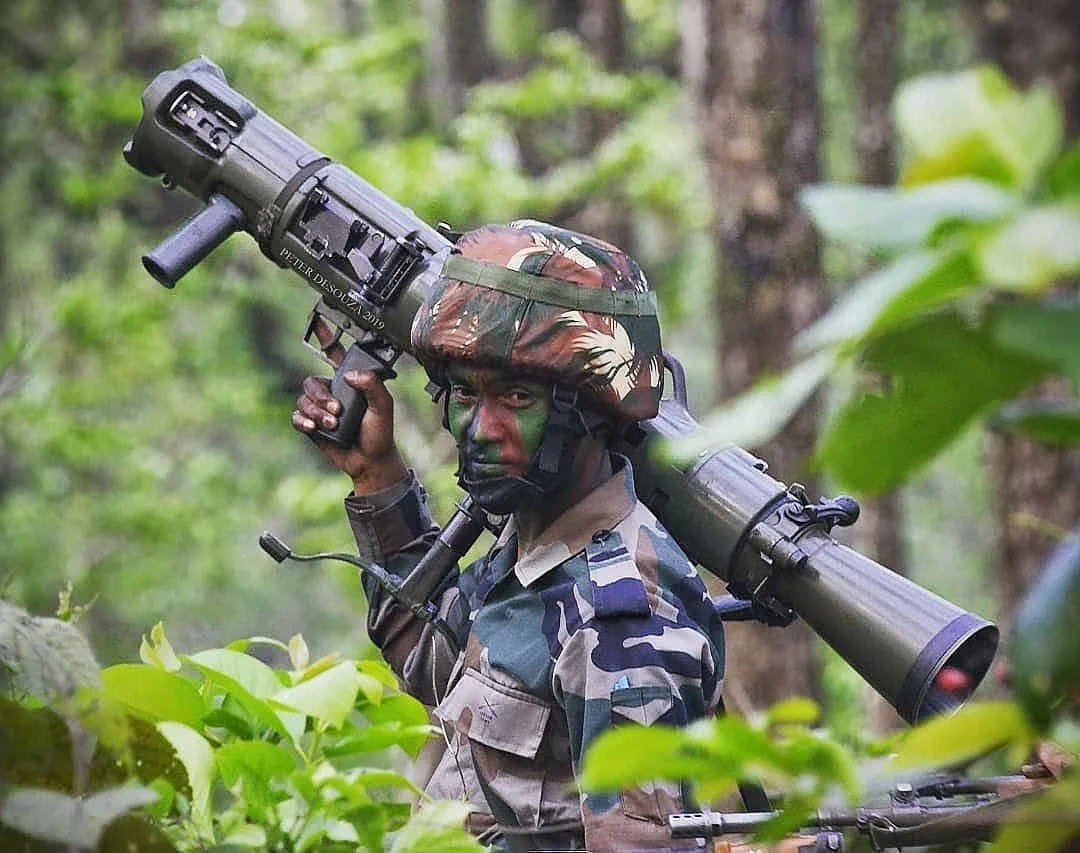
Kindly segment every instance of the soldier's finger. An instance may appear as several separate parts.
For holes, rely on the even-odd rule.
[[[321,377],[308,376],[302,383],[303,395],[313,403],[332,414],[340,413],[340,404],[333,396],[330,390],[329,380]]]
[[[315,422],[297,409],[291,414],[291,423],[294,429],[305,434],[312,432],[316,427]]]
[[[318,401],[313,400],[308,397],[302,397],[297,402],[297,410],[300,415],[312,423],[320,426],[325,429],[334,429],[337,424],[337,419],[327,408]]]
[[[333,327],[320,317],[316,319],[312,329],[322,351],[335,367],[340,365],[344,359],[346,351],[345,347],[340,343],[340,331]]]
[[[354,388],[363,393],[367,401],[368,410],[374,415],[381,416],[393,415],[393,398],[381,377],[375,371],[348,371],[345,375],[346,382]]]

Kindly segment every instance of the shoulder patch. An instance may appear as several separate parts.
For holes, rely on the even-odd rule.
[[[617,532],[603,530],[597,532],[586,546],[585,552],[589,574],[594,612],[597,618],[609,618],[617,616],[649,616],[651,612],[645,587],[633,558],[628,551],[621,536]]]

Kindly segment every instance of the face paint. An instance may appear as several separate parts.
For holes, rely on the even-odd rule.
[[[448,426],[459,448],[459,482],[485,510],[498,514],[506,514],[520,508],[524,502],[539,495],[538,489],[522,478],[541,443],[551,406],[551,388],[548,384],[525,380],[495,369],[465,368],[454,366],[447,372],[450,386],[447,407]]]

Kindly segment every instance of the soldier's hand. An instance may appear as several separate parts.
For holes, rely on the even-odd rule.
[[[373,371],[349,371],[343,376],[346,382],[364,396],[367,406],[351,448],[343,449],[325,441],[317,442],[329,461],[352,478],[356,494],[367,494],[394,484],[405,478],[406,470],[394,440],[393,399],[381,378]],[[331,431],[337,427],[341,404],[331,395],[329,379],[309,375],[304,381],[291,420],[294,429],[310,436],[318,428]],[[326,353],[336,366],[344,356],[344,348],[335,344]],[[330,331],[317,329],[320,338]]]

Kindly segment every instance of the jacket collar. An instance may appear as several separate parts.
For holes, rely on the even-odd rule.
[[[636,503],[632,469],[627,459],[619,454],[612,454],[615,474],[555,519],[540,535],[530,548],[514,566],[514,573],[523,587],[529,586],[557,566],[583,551],[596,532],[613,529],[629,515]],[[516,548],[516,524],[512,517],[499,536],[499,544]]]

